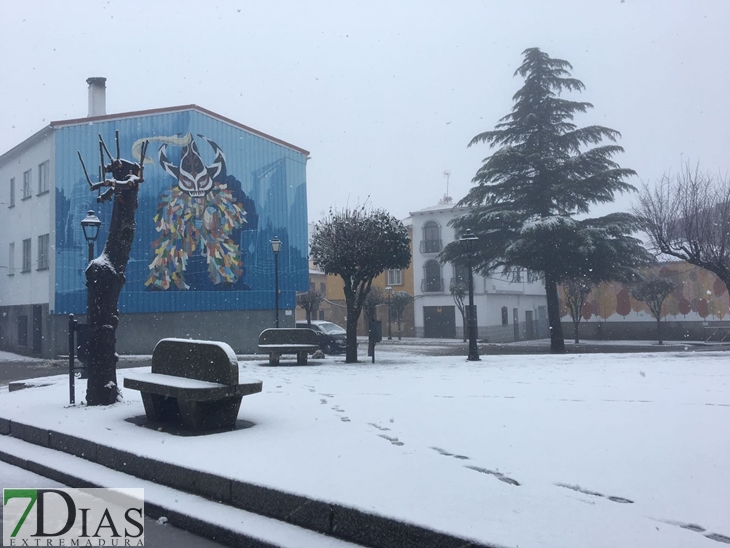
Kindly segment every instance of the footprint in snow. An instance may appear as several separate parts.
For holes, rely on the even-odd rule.
[[[516,486],[520,486],[520,484],[517,480],[504,476],[501,472],[475,466],[471,466],[467,465],[466,468],[485,474],[491,475],[495,477],[499,480],[505,483]]]
[[[389,441],[394,445],[398,446],[402,446],[405,444],[396,438],[398,437],[390,437],[383,434],[379,434],[379,438],[380,437]]]
[[[386,427],[383,427],[377,424],[373,423],[368,423],[369,425],[374,427],[379,430],[384,431],[389,431],[390,429]]]

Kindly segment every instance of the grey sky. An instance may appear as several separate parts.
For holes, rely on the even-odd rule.
[[[699,160],[705,169],[727,171],[730,166],[730,62],[730,0],[562,0],[484,1],[252,2],[232,1],[126,1],[15,2],[0,0],[0,54],[3,60],[3,83],[0,87],[0,154],[54,120],[87,116],[87,76],[107,77],[107,112],[112,113],[194,103],[311,151],[308,173],[309,218],[316,221],[330,206],[340,207],[366,200],[402,218],[412,211],[435,204],[446,191],[445,169],[451,172],[449,192],[456,200],[464,196],[482,159],[490,153],[486,146],[465,148],[473,135],[492,128],[509,110],[521,80],[512,76],[524,49],[535,46],[574,65],[573,75],[587,85],[579,99],[594,103],[594,110],[576,120],[579,125],[599,123],[621,131],[626,152],[618,162],[639,172],[632,184],[654,180],[665,170],[678,168],[682,159]],[[631,196],[595,213],[629,207]]]

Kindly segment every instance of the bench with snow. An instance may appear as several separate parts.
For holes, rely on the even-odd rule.
[[[236,355],[227,343],[214,341],[197,341],[173,338],[160,340],[153,351],[151,373],[127,373],[124,380],[124,386],[141,392],[146,415],[150,421],[163,422],[182,422],[184,428],[195,431],[226,428],[234,428],[243,396],[261,392],[263,382],[258,380],[239,381]]]
[[[281,354],[297,354],[297,365],[306,365],[308,353],[313,352],[319,349],[319,340],[316,332],[310,329],[292,328],[271,328],[263,331],[260,335],[258,345],[259,350],[269,354],[269,365],[278,365]]]

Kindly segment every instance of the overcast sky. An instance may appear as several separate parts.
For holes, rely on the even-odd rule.
[[[700,161],[704,169],[727,172],[730,167],[730,0],[669,0],[377,1],[157,1],[0,1],[2,80],[0,87],[0,154],[53,121],[87,116],[87,77],[106,76],[108,114],[194,103],[311,151],[307,171],[310,220],[317,220],[329,208],[369,202],[403,219],[410,212],[433,205],[447,192],[445,171],[451,171],[449,194],[457,201],[470,189],[472,177],[490,151],[485,145],[466,149],[473,135],[492,128],[512,107],[512,96],[523,82],[513,75],[526,48],[535,47],[573,63],[573,76],[583,81],[587,90],[573,98],[592,102],[596,108],[575,120],[580,125],[599,123],[620,131],[626,152],[617,160],[640,173],[631,183],[650,182],[685,160]],[[632,198],[627,196],[595,214],[629,208]]]

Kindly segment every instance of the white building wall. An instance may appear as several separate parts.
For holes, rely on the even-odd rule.
[[[8,152],[0,161],[0,206],[2,210],[0,217],[0,306],[36,304],[49,304],[53,294],[52,290],[55,255],[55,185],[53,149],[53,133],[46,133],[42,139],[21,149]],[[48,269],[38,270],[38,237],[49,233]],[[39,195],[38,179],[39,165],[49,160],[48,191]],[[29,272],[22,272],[23,260],[23,242],[26,238],[31,240],[30,267]],[[24,172],[31,170],[31,190],[29,198],[23,199]],[[15,243],[14,274],[9,273],[9,243]],[[15,178],[15,205],[10,205],[11,178]]]
[[[513,310],[518,309],[518,336],[523,339],[528,331],[525,323],[527,310],[532,312],[533,322],[546,317],[546,300],[544,284],[540,281],[527,282],[527,272],[523,272],[521,282],[514,282],[500,275],[488,277],[474,275],[474,302],[476,307],[479,337],[492,341],[513,340],[515,331],[513,319]],[[432,259],[437,259],[438,252],[426,252],[421,243],[424,238],[424,225],[430,221],[436,222],[440,229],[441,249],[455,240],[455,230],[447,224],[450,220],[469,210],[465,208],[455,208],[450,204],[442,204],[432,208],[412,213],[414,250],[413,255],[415,307],[415,324],[417,336],[425,336],[424,307],[455,307],[449,288],[451,280],[455,277],[453,266],[447,263],[441,265],[441,277],[443,281],[443,290],[438,292],[424,292],[425,264]],[[456,337],[462,337],[462,322],[460,313],[455,309]],[[508,316],[507,326],[502,324],[502,307],[507,307]]]

